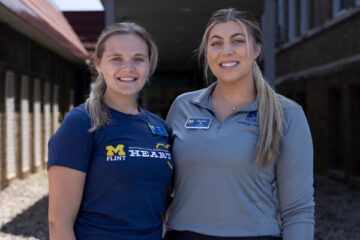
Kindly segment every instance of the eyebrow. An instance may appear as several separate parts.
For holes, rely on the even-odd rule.
[[[137,56],[141,56],[147,58],[148,58],[148,56],[144,54],[138,53],[134,55]]]
[[[235,37],[241,35],[239,36],[244,36],[245,38],[245,34],[241,33],[236,33],[232,35],[231,34],[231,38]],[[211,40],[213,38],[224,39],[220,36],[218,35],[215,35],[211,36],[209,40]]]
[[[121,54],[113,54],[108,56],[109,58],[112,57],[120,57],[123,55]],[[149,56],[139,53],[138,53],[133,56],[139,56],[147,58]]]

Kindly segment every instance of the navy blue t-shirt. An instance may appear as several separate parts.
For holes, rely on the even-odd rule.
[[[91,126],[91,121],[82,104],[71,111],[49,142],[48,168],[52,166],[64,166],[87,173],[81,205],[73,228],[77,239],[138,240],[151,240],[162,239],[162,219],[160,213],[164,211],[165,201],[165,190],[171,178],[173,164],[170,152],[169,137],[163,135],[159,129],[164,129],[168,134],[168,129],[165,122],[155,115],[141,109],[139,115],[128,115],[109,108],[111,123],[92,133],[87,132]],[[154,132],[150,129],[155,127],[158,131]]]

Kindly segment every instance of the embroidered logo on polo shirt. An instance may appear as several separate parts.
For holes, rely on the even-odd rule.
[[[251,111],[253,112],[249,112],[246,116],[244,120],[240,121],[237,122],[239,123],[250,126],[258,128],[259,126],[258,122],[258,118],[257,111]]]
[[[169,149],[170,145],[168,144],[166,145],[162,143],[158,143],[156,146],[156,149],[160,149],[158,148],[162,147],[166,149]],[[173,170],[173,164],[169,161],[167,161],[167,163],[171,170]],[[169,156],[171,156],[170,153]]]
[[[166,149],[167,149],[171,146],[168,144],[166,145],[162,143],[158,143],[156,146],[156,149],[160,149],[158,148],[163,147]]]
[[[107,161],[121,161],[125,160],[126,156],[126,154],[124,150],[124,145],[122,144],[118,144],[115,148],[111,145],[106,146],[107,154]]]
[[[246,117],[245,120],[249,122],[253,122],[251,123],[257,122],[258,118],[257,117],[257,112],[255,111],[251,112],[249,112]]]

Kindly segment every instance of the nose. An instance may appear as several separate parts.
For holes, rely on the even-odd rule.
[[[227,56],[227,55],[231,55],[235,53],[234,52],[232,45],[229,43],[225,43],[224,46],[223,50],[223,54]]]
[[[127,60],[125,60],[122,65],[122,67],[121,65],[122,69],[127,70],[133,70],[135,69],[135,65],[133,61],[134,60],[129,59]]]

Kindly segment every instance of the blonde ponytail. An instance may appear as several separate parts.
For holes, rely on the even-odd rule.
[[[255,82],[255,86],[257,91],[258,106],[259,106],[258,112],[258,116],[260,129],[260,133],[258,139],[257,146],[255,163],[259,165],[264,165],[268,166],[275,160],[279,152],[280,144],[283,136],[282,133],[282,109],[276,93],[271,87],[265,80],[260,69],[255,61],[253,65],[253,74]]]
[[[91,119],[91,126],[92,126],[89,130],[90,133],[95,131],[100,128],[104,125],[110,122],[110,118],[108,110],[106,106],[103,102],[103,98],[106,90],[106,86],[104,78],[99,73],[99,75],[96,81],[95,81],[93,89],[89,97],[86,101],[85,106],[88,113]]]

